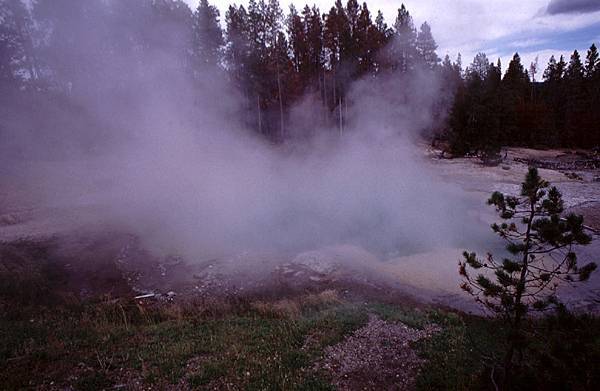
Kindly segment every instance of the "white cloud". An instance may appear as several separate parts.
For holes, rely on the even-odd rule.
[[[517,49],[522,48],[528,48],[534,46],[536,46],[548,43],[548,39],[538,38],[529,38],[529,39],[513,41],[506,45]]]
[[[490,58],[494,58],[494,52],[504,54],[547,42],[548,47],[539,50],[541,62],[543,53],[553,48],[554,43],[547,39],[546,35],[572,31],[600,21],[600,13],[547,15],[546,10],[549,0],[508,0],[500,1],[478,0],[372,0],[366,1],[373,16],[381,8],[388,24],[392,25],[402,1],[412,14],[417,26],[428,20],[439,46],[438,52],[442,57],[447,53],[454,57],[460,52],[463,56],[463,64],[469,63],[476,53],[482,50],[491,53]],[[314,2],[320,9],[322,13],[327,12],[336,0],[294,1],[282,0],[282,7],[285,12],[292,1],[298,8]],[[212,0],[211,2],[218,6],[223,16],[227,6],[231,4],[229,0]],[[194,8],[199,0],[186,0]],[[499,47],[494,47],[503,39],[508,39]],[[247,5],[247,0],[236,2]],[[523,37],[522,39],[509,37]],[[587,45],[585,41],[580,45]]]

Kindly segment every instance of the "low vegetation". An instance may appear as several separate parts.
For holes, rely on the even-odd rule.
[[[439,331],[412,344],[418,355],[425,360],[416,380],[416,389],[489,389],[492,365],[503,352],[503,329],[496,320],[440,310],[417,308],[413,306],[345,298],[333,290],[299,295],[282,299],[234,298],[167,301],[136,301],[103,296],[81,301],[66,293],[46,296],[55,281],[64,281],[61,270],[45,267],[44,262],[26,263],[27,273],[18,273],[14,262],[10,274],[6,267],[2,269],[0,336],[0,383],[3,389],[63,389],[68,386],[78,390],[99,389],[139,389],[150,386],[159,389],[286,389],[321,390],[333,389],[331,373],[315,365],[323,356],[327,348],[341,342],[348,336],[366,325],[373,316],[390,323],[401,323],[418,330],[433,325]],[[526,347],[527,367],[520,373],[522,388],[591,389],[600,382],[596,364],[600,359],[600,342],[595,331],[600,325],[598,319],[586,316],[575,316],[565,312],[543,320],[527,320],[532,329],[544,336]],[[25,278],[34,281],[28,285],[31,296],[47,300],[30,300],[14,305],[16,297],[10,293]],[[33,255],[53,254],[40,245],[32,253],[25,251],[25,242],[20,242],[22,261]],[[15,247],[4,242],[1,263],[5,266]],[[49,272],[58,274],[50,279]]]

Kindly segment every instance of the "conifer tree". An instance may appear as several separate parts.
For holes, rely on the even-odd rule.
[[[544,81],[552,83],[555,82],[559,81],[563,77],[562,76],[559,72],[558,65],[554,56],[555,55],[552,55],[549,60],[547,67],[543,73],[543,77]]]
[[[473,61],[467,70],[467,74],[469,78],[478,78],[479,80],[483,80],[487,77],[490,67],[490,62],[487,57],[485,53],[480,52],[474,57]]]
[[[242,89],[246,89],[243,85],[248,77],[249,66],[248,59],[250,50],[250,38],[248,32],[248,15],[246,9],[241,5],[238,7],[231,5],[228,9],[225,16],[226,22],[226,33],[228,42],[226,52],[226,59],[228,62],[228,67],[233,74]]]
[[[345,7],[341,7],[341,0],[335,2],[338,10],[340,37],[340,54],[341,66],[337,72],[337,78],[340,85],[342,95],[345,95],[348,84],[358,76],[357,71],[359,64],[359,56],[360,48],[358,27],[358,23],[360,12],[360,7],[357,0],[348,0]]]
[[[501,111],[501,120],[504,133],[502,139],[505,144],[521,145],[520,144],[531,142],[531,132],[524,124],[527,107],[527,102],[530,96],[530,81],[527,73],[524,68],[518,53],[515,53],[502,80],[501,87],[501,98],[502,104]]]
[[[373,55],[374,43],[372,39],[374,31],[374,27],[372,23],[371,16],[366,3],[363,3],[361,7],[356,26],[356,28],[353,35],[357,46],[357,57],[358,63],[357,76],[365,73],[371,70],[373,65]]]
[[[565,72],[565,78],[570,81],[578,82],[582,80],[584,76],[584,68],[582,63],[581,58],[577,50],[575,50],[572,55],[569,63]]]
[[[377,73],[389,68],[389,62],[382,53],[388,44],[389,40],[392,35],[392,32],[385,21],[383,14],[379,9],[374,24],[374,31],[372,37],[374,47],[372,56],[374,59],[374,71]]]
[[[592,44],[590,48],[587,52],[585,66],[584,75],[588,80],[593,78],[597,76],[600,72],[600,63],[598,51],[596,45]]]
[[[457,53],[457,58],[455,62],[455,66],[457,69],[462,78],[463,74],[462,57],[461,53]]]
[[[588,137],[585,142],[596,147],[600,147],[600,110],[596,109],[600,106],[600,61],[598,51],[596,45],[592,44],[586,55],[585,73],[587,97],[586,120],[586,129],[583,130],[588,133]]]
[[[503,82],[510,88],[514,88],[516,89],[521,88],[529,82],[529,79],[521,61],[521,59],[518,53],[515,54],[509,64],[506,74],[504,75]]]
[[[492,225],[492,230],[507,242],[507,249],[511,256],[500,260],[490,253],[485,259],[479,259],[475,253],[464,252],[463,260],[459,262],[459,271],[463,278],[462,289],[473,296],[475,300],[500,318],[507,326],[505,355],[502,361],[504,388],[509,389],[515,354],[522,355],[529,333],[524,322],[531,311],[542,311],[558,307],[560,303],[555,293],[560,283],[570,283],[576,281],[586,281],[597,266],[592,262],[580,267],[574,246],[590,244],[592,237],[585,232],[582,216],[571,214],[564,216],[564,205],[560,191],[540,177],[536,168],[530,168],[521,187],[520,197],[495,192],[488,201],[488,205],[493,205],[503,221]]]
[[[303,11],[303,19],[308,51],[308,61],[310,65],[310,74],[312,79],[319,78],[322,72],[324,59],[323,56],[323,25],[319,9],[315,5],[311,8],[305,7]]]
[[[303,75],[307,72],[308,56],[308,49],[305,24],[292,3],[286,23],[289,40],[289,44],[291,49],[291,54],[294,66],[296,72]]]
[[[201,0],[193,16],[194,52],[197,62],[201,67],[206,66],[216,66],[220,59],[220,49],[224,43],[222,30],[219,21],[219,12],[217,8],[209,4],[207,0]]]
[[[557,62],[555,56],[551,56],[547,66],[543,73],[542,99],[549,111],[546,117],[547,126],[543,136],[545,140],[544,144],[550,146],[555,146],[559,144],[559,135],[564,129],[564,118],[565,96],[563,90],[564,61]]]
[[[417,52],[416,45],[417,34],[414,26],[412,17],[403,3],[398,11],[398,13],[394,25],[395,35],[392,54],[395,65],[394,68],[402,72],[407,72],[413,68]]]
[[[417,36],[416,45],[416,49],[419,56],[422,62],[430,69],[434,69],[440,64],[440,60],[436,52],[437,47],[437,43],[435,41],[431,32],[431,28],[427,22],[424,22],[421,26]]]
[[[567,67],[567,65],[565,61],[564,56],[561,55],[557,64],[557,68],[556,70],[558,76],[559,74],[560,78],[563,78],[565,76],[565,72]]]
[[[359,4],[357,0],[347,0],[346,6],[345,8],[348,21],[348,25],[350,32],[350,36],[353,36],[355,31],[357,28],[360,10]]]
[[[586,119],[588,115],[586,105],[586,94],[584,82],[584,68],[579,54],[576,49],[572,54],[564,75],[565,83],[565,109],[564,129],[561,135],[563,139],[561,144],[569,146],[586,145],[585,141],[589,135],[588,126]]]
[[[340,34],[338,30],[338,17],[336,8],[332,7],[328,13],[324,15],[324,45],[327,51],[328,56],[327,60],[331,68],[334,68],[339,61],[340,41]]]

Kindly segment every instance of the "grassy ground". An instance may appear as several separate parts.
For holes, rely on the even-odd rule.
[[[370,314],[391,322],[401,322],[413,328],[421,328],[429,324],[439,325],[441,330],[430,338],[416,342],[413,347],[426,361],[417,379],[416,388],[422,390],[452,390],[493,389],[490,377],[493,362],[502,356],[502,327],[497,321],[439,310],[420,309],[410,305],[383,303],[376,300],[342,299],[334,290],[302,294],[282,299],[235,298],[184,300],[173,302],[142,302],[99,296],[81,301],[69,289],[69,277],[44,246],[21,243],[0,246],[0,358],[0,389],[203,389],[292,390],[331,390],[329,374],[315,366],[325,350],[367,323]],[[515,389],[553,389],[576,390],[599,389],[600,375],[597,365],[600,360],[599,319],[563,315],[533,322],[529,328],[539,335],[524,351],[524,366],[513,385]]]
[[[119,302],[105,302],[89,303],[76,308],[38,312],[23,312],[18,316],[0,321],[0,384],[7,389],[33,387],[60,388],[73,385],[76,389],[100,389],[122,384],[132,387],[138,384],[164,388],[179,386],[240,389],[330,389],[326,376],[312,369],[325,347],[341,341],[343,337],[366,323],[368,314],[382,311],[382,315],[423,325],[427,314],[410,314],[392,307],[372,306],[339,302],[331,290],[324,293],[271,303],[259,302],[200,302],[185,304],[165,304],[152,308],[137,304],[124,305]]]

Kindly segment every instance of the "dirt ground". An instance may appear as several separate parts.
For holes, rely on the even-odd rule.
[[[371,315],[368,323],[341,342],[326,349],[324,358],[315,365],[320,368],[332,373],[333,380],[332,384],[339,390],[409,390],[413,389],[416,376],[423,361],[409,345],[414,342],[429,337],[438,330],[435,326],[429,326],[420,330],[414,329],[400,323],[387,322]]]
[[[146,296],[142,300],[172,300],[178,296],[260,295],[283,296],[287,293],[336,287],[347,295],[370,294],[383,296],[401,296],[408,300],[453,307],[477,313],[478,307],[460,291],[457,263],[463,248],[436,248],[416,254],[383,257],[349,244],[339,245],[293,254],[247,252],[214,259],[185,259],[177,254],[157,255],[149,252],[138,238],[113,226],[104,219],[100,207],[90,202],[67,209],[44,205],[42,196],[28,185],[14,181],[0,186],[0,241],[7,243],[24,238],[39,240],[51,239],[58,243],[65,265],[80,284],[80,295],[84,296],[92,291],[122,295]],[[495,167],[485,167],[475,158],[439,159],[440,151],[424,148],[424,160],[442,180],[458,186],[483,205],[490,193],[496,190],[516,194],[526,172],[528,159],[556,162],[577,159],[578,155],[569,151],[538,151],[522,149],[507,149],[503,163]],[[600,169],[573,170],[540,169],[540,174],[560,189],[569,210],[584,215],[586,223],[591,229],[600,230]],[[584,310],[597,311],[600,294],[600,273],[596,273],[583,288],[565,287],[562,292],[572,305]],[[600,255],[600,239],[594,244],[580,251],[580,260],[594,259]],[[494,214],[483,207],[475,212],[484,223],[482,229],[494,220]],[[129,289],[116,289],[110,285],[121,277]]]

